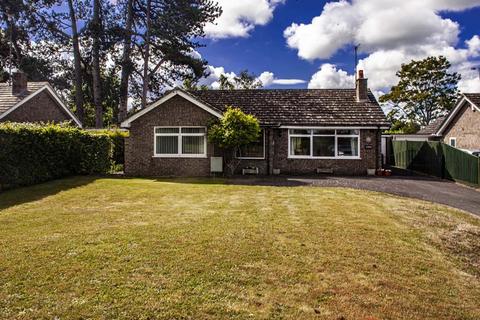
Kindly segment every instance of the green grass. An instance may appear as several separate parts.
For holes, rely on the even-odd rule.
[[[480,219],[454,209],[425,202],[378,193],[338,188],[238,186],[191,180],[101,179],[78,177],[6,192],[0,195],[0,319],[214,319],[470,319],[480,319]]]

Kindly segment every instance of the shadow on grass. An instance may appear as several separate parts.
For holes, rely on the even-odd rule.
[[[21,187],[0,192],[0,210],[6,209],[10,207],[42,199],[49,196],[54,195],[60,192],[79,187],[92,183],[100,177],[88,176],[77,176],[51,181],[31,186]]]

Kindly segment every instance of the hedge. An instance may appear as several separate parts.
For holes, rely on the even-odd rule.
[[[94,134],[108,135],[112,142],[112,162],[117,165],[124,165],[125,139],[129,136],[129,132],[116,129],[96,129],[94,130],[88,131]]]
[[[3,123],[0,127],[0,190],[13,187],[30,185],[54,179],[72,175],[99,174],[107,173],[111,166],[112,142],[108,135],[94,134],[70,126],[49,124],[45,125],[35,124]]]

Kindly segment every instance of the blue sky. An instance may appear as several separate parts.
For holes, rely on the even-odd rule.
[[[267,88],[346,87],[353,85],[354,62],[353,51],[354,43],[361,43],[360,68],[365,69],[373,90],[384,93],[396,81],[395,74],[401,63],[431,55],[445,54],[451,61],[454,70],[460,72],[464,79],[460,84],[462,91],[480,91],[480,81],[472,67],[480,64],[480,41],[479,34],[480,0],[367,0],[343,1],[294,0],[218,0],[223,7],[225,16],[214,26],[207,26],[207,38],[203,43],[207,46],[197,50],[209,63],[213,72],[204,82],[213,85],[219,73],[234,74],[245,68],[258,75],[266,72],[273,73],[273,79],[291,79],[304,80],[304,83],[281,85],[267,77]]]

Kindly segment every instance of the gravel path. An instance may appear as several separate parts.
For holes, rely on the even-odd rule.
[[[467,211],[480,217],[480,191],[452,182],[429,177],[417,176],[368,177],[339,177],[333,176],[331,177],[268,177],[264,178],[252,177],[242,177],[229,180],[229,183],[235,184],[250,185],[294,186],[307,185],[319,187],[344,187],[382,192],[424,200],[446,205]]]

